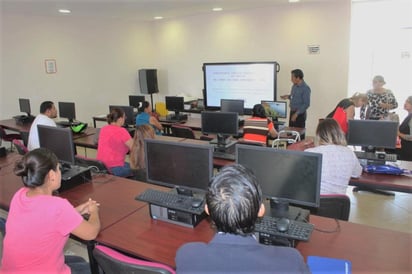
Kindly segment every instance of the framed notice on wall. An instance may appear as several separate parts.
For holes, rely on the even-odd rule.
[[[55,59],[46,59],[45,62],[45,69],[47,74],[52,74],[57,72],[56,61]]]

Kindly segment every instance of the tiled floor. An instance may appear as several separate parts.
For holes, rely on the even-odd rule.
[[[381,228],[393,230],[410,233],[412,232],[412,194],[394,192],[395,196],[386,196],[362,191],[356,193],[352,191],[353,187],[349,187],[347,193],[350,196],[351,202],[350,222],[368,225]],[[69,240],[65,248],[65,252],[72,255],[74,254],[82,256],[88,260],[86,249],[84,245],[74,240]],[[95,150],[87,150],[87,157],[95,157]],[[0,210],[0,217],[5,217],[7,212]],[[84,153],[84,149],[81,148],[77,151],[82,154]],[[0,239],[0,258],[1,256],[1,246],[2,242]]]

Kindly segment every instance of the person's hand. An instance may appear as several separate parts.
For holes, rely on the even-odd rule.
[[[90,198],[88,198],[90,199],[86,202],[76,207],[76,209],[81,215],[86,214],[90,214],[91,212],[98,211],[98,207],[100,204]]]
[[[295,122],[298,116],[298,113],[296,112],[292,114],[291,119],[292,122]]]
[[[291,97],[288,95],[281,95],[280,98],[284,100],[288,99]]]

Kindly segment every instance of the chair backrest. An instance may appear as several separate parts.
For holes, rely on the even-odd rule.
[[[20,132],[21,138],[22,140],[24,145],[27,146],[28,144],[29,132],[23,131]]]
[[[179,125],[172,125],[171,130],[172,128],[172,135],[176,137],[186,138],[191,139],[195,139],[195,137],[194,133],[192,129],[188,127]]]
[[[347,195],[331,194],[326,195],[321,195],[320,200],[320,204],[319,208],[315,208],[312,213],[315,215],[343,220],[346,221],[349,219],[350,211],[350,199]]]
[[[140,274],[174,274],[175,272],[172,268],[166,265],[142,260],[130,257],[123,254],[105,246],[97,245],[93,251],[93,256],[99,266],[106,274],[116,273],[129,274],[127,273]]]
[[[77,165],[91,168],[91,171],[95,173],[99,173],[110,174],[110,171],[102,161],[92,158],[85,157],[83,156],[77,155],[76,154],[75,159]]]
[[[21,155],[25,155],[28,151],[27,147],[23,144],[22,140],[15,139],[14,138],[12,142],[13,144],[16,148],[19,154]]]

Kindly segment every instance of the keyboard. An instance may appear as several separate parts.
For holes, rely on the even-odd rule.
[[[75,122],[63,121],[60,121],[56,122],[56,124],[62,127],[65,127],[76,126],[80,124],[80,122]]]
[[[387,161],[396,162],[397,160],[397,155],[395,154],[383,154],[381,155],[385,157],[383,158],[379,158],[379,155],[373,152],[354,151],[354,152],[358,159],[374,160],[381,161]]]
[[[166,121],[171,122],[177,122],[186,121],[188,118],[189,117],[185,114],[180,114],[177,116],[173,114],[171,114],[166,116]]]
[[[229,160],[233,160],[234,162],[235,158],[235,154],[234,153],[230,153],[219,151],[214,151],[213,153],[213,157],[218,158]]]
[[[269,216],[264,216],[263,218],[259,218],[255,225],[255,231],[261,233],[267,234],[273,236],[282,237],[293,240],[308,241],[312,232],[315,227],[311,224],[298,221],[290,220],[289,227],[287,231],[283,232],[278,231],[276,225],[278,218]]]
[[[191,213],[193,214],[200,215],[204,212],[204,203],[203,199],[195,197],[183,195],[180,195],[176,193],[161,191],[152,189],[148,189],[137,196],[135,199],[138,200],[164,207],[171,209],[178,210]],[[197,201],[202,200],[202,201],[199,207],[193,207],[192,204],[195,200]]]

